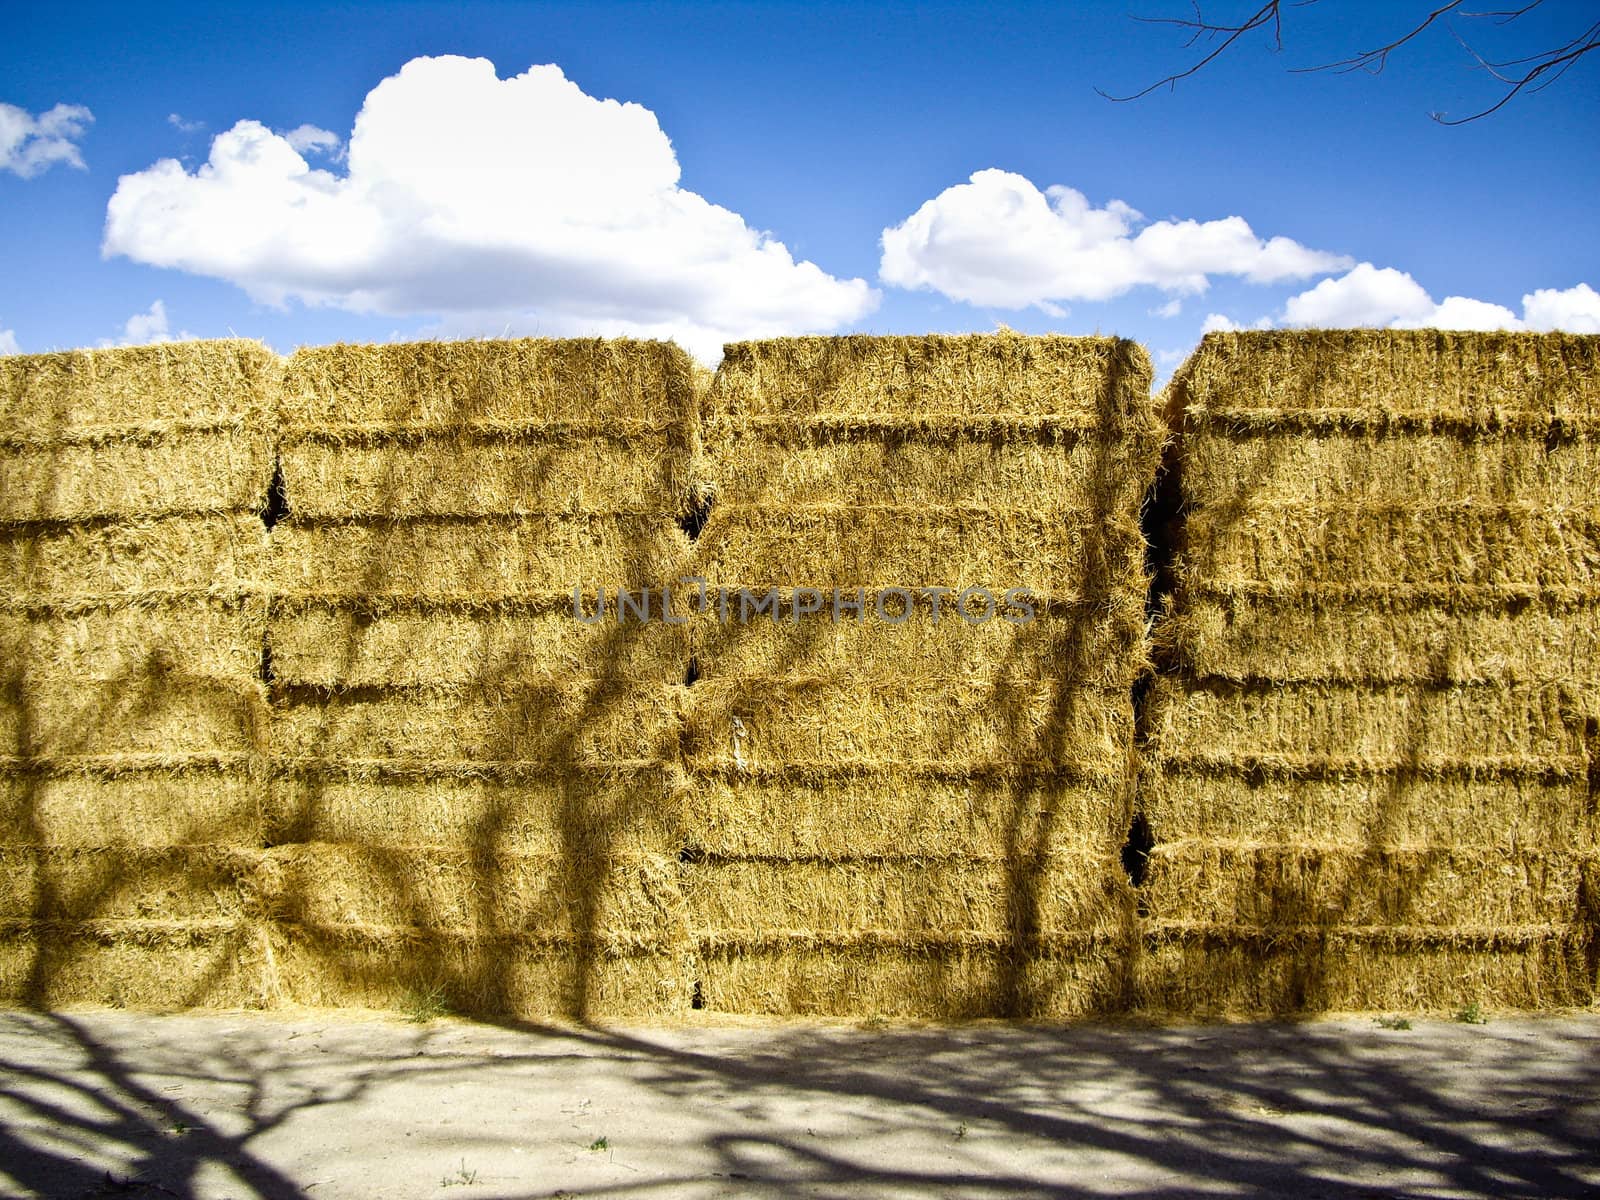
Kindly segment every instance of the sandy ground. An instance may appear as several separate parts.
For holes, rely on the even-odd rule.
[[[420,1026],[382,1015],[315,1012],[152,1015],[91,1011],[50,1014],[0,1012],[0,1191],[25,1197],[476,1197],[947,1196],[1600,1196],[1600,1014],[1492,1019],[1485,1026],[1416,1019],[1410,1029],[1385,1028],[1368,1015],[1303,1023],[1167,1027],[974,1025],[928,1028],[778,1022],[607,1029],[493,1025],[450,1020]]]

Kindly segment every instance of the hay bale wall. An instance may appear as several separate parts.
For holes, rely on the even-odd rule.
[[[688,1009],[935,1017],[1568,1004],[1593,1000],[1600,966],[1600,506],[1600,339],[1427,333],[1224,334],[1209,337],[1169,390],[1179,557],[1148,670],[1146,547],[1138,523],[1166,438],[1143,352],[1115,339],[980,337],[793,339],[732,346],[710,389],[679,350],[655,343],[526,341],[312,349],[281,361],[253,343],[223,342],[0,359],[0,997],[27,1003],[399,1005],[421,992],[473,1013],[661,1015]],[[997,615],[974,624],[956,606],[965,588],[989,589]],[[656,604],[651,620],[617,619],[617,589]],[[1128,842],[1136,810],[1156,838],[1143,867]]]
[[[220,341],[0,358],[0,879],[0,998],[33,1004],[87,1001],[154,1006],[257,1003],[265,938],[254,882],[261,836],[265,695],[259,676],[266,535],[261,519],[269,478],[277,359],[255,342]]]
[[[1146,586],[1137,511],[1165,433],[1148,398],[1149,362],[1135,345],[1109,339],[996,337],[792,339],[730,346],[702,409],[710,510],[690,563],[713,595],[692,625],[697,679],[686,691],[683,890],[696,940],[705,1006],[734,1011],[951,1017],[986,1014],[1074,1015],[1121,1005],[1133,900],[1117,861],[1125,833],[1133,716],[1129,690],[1140,662]],[[968,623],[955,606],[966,588],[989,588],[1003,611],[1008,588],[1032,589],[1035,620]],[[723,595],[777,592],[779,614],[722,618]],[[867,620],[835,619],[834,590],[867,602]],[[931,587],[949,588],[935,620]],[[988,611],[976,593],[967,600],[974,616]]]
[[[693,364],[677,348],[658,343],[522,341],[319,347],[290,359],[281,399],[281,472],[287,516],[273,528],[270,645],[273,705],[268,897],[284,994],[303,1002],[396,1006],[412,991],[435,992],[464,1012],[665,1013],[688,1006],[670,783],[687,631],[663,624],[584,623],[573,619],[573,588],[654,586],[680,556],[694,424]]]
[[[1600,492],[1600,339],[1557,336],[1417,332],[1211,334],[1171,384],[1168,409],[1182,430],[1178,480],[1185,511],[1172,614],[1159,633],[1170,668],[1149,696],[1150,741],[1139,794],[1156,840],[1144,889],[1148,936],[1138,971],[1141,1004],[1158,1010],[1263,1012],[1310,1008],[1459,1008],[1470,1003],[1531,1007],[1587,1002],[1595,992],[1596,718],[1600,713]]]

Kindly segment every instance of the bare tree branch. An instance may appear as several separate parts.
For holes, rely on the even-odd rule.
[[[1281,20],[1279,12],[1281,0],[1271,0],[1249,19],[1239,26],[1225,26],[1206,23],[1203,19],[1199,7],[1195,4],[1196,19],[1192,21],[1169,19],[1135,18],[1146,22],[1172,24],[1193,29],[1194,33],[1185,45],[1192,46],[1202,37],[1210,38],[1223,34],[1228,35],[1224,41],[1189,69],[1162,79],[1138,92],[1125,96],[1114,96],[1096,87],[1097,93],[1112,101],[1123,102],[1139,99],[1164,86],[1174,89],[1177,82],[1196,73],[1218,57],[1246,33],[1269,24],[1273,24],[1276,43],[1281,49]]]
[[[1460,7],[1464,0],[1452,1],[1434,10],[1419,24],[1402,36],[1383,46],[1363,52],[1351,57],[1316,66],[1291,69],[1293,73],[1309,73],[1327,71],[1335,73],[1348,73],[1358,70],[1365,70],[1374,74],[1381,73],[1390,53],[1414,39],[1440,18]]]
[[[1564,44],[1526,57],[1495,61],[1478,52],[1447,20],[1452,14],[1464,20],[1492,19],[1496,26],[1506,26],[1542,5],[1545,0],[1530,0],[1519,7],[1504,10],[1462,11],[1463,0],[1439,4],[1407,31],[1386,44],[1346,57],[1310,67],[1289,68],[1292,73],[1382,73],[1392,55],[1436,24],[1441,22],[1472,59],[1507,90],[1496,103],[1466,117],[1450,120],[1441,113],[1430,114],[1435,121],[1449,126],[1464,125],[1495,113],[1520,94],[1539,92],[1559,80],[1576,62],[1600,48],[1600,20]],[[1118,103],[1139,99],[1161,88],[1175,89],[1177,82],[1199,73],[1250,32],[1270,27],[1274,46],[1281,51],[1284,0],[1269,0],[1242,22],[1231,24],[1208,21],[1195,2],[1193,19],[1135,17],[1143,23],[1171,25],[1190,31],[1184,49],[1214,41],[1218,43],[1188,69],[1169,75],[1136,93],[1118,96],[1097,88],[1099,94]],[[1288,7],[1301,7],[1316,0],[1299,0]]]
[[[1494,78],[1510,86],[1497,103],[1470,116],[1448,121],[1440,114],[1434,114],[1433,119],[1443,125],[1458,126],[1486,117],[1502,108],[1523,91],[1538,92],[1556,81],[1580,59],[1600,48],[1600,22],[1596,22],[1582,34],[1560,47],[1529,57],[1496,63],[1488,62],[1469,47],[1469,51]],[[1526,65],[1526,69],[1520,76],[1501,74],[1506,68]]]

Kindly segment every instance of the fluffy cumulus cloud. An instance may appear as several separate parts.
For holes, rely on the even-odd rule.
[[[637,104],[590,98],[551,64],[502,81],[486,59],[417,58],[369,92],[347,143],[344,172],[311,167],[305,154],[332,149],[304,127],[285,136],[247,119],[213,139],[208,162],[192,173],[170,158],[122,179],[108,206],[103,251],[142,262],[232,281],[266,304],[298,301],[372,313],[431,316],[454,332],[536,331],[551,334],[628,334],[677,338],[702,357],[715,358],[722,340],[842,327],[872,310],[878,297],[864,280],[835,278],[729,211],[679,186],[679,163],[653,112]]]
[[[184,330],[174,337],[170,332],[169,321],[164,302],[157,298],[146,312],[134,314],[128,318],[119,337],[100,340],[100,347],[134,346],[188,339],[193,336]]]
[[[282,137],[289,145],[303,156],[314,154],[328,154],[339,158],[343,147],[342,139],[335,133],[310,124],[302,124],[294,129],[283,133]]]
[[[7,329],[0,329],[0,355],[6,355],[17,354],[21,352],[14,331]]]
[[[1271,317],[1263,317],[1248,325],[1241,324],[1222,314],[1208,313],[1202,324],[1201,334],[1216,332],[1236,332],[1248,329],[1264,330],[1272,328],[1273,323]]]
[[[89,109],[80,105],[59,104],[35,117],[23,108],[0,102],[0,168],[25,178],[31,178],[59,163],[84,170],[85,164],[78,145],[94,118]]]
[[[1540,289],[1523,297],[1524,321],[1528,328],[1542,330],[1561,330],[1574,333],[1600,334],[1600,293],[1584,282],[1566,290]]]
[[[1523,317],[1502,305],[1462,296],[1448,296],[1438,303],[1411,275],[1393,268],[1378,268],[1364,262],[1338,278],[1324,280],[1286,301],[1282,322],[1291,326],[1331,328],[1365,327],[1432,328],[1459,330],[1563,330],[1573,332],[1600,332],[1600,295],[1583,282],[1567,290],[1540,289],[1523,297]]]
[[[1146,223],[1140,213],[1117,199],[1098,209],[1081,193],[1063,185],[1040,190],[1024,176],[994,168],[973,173],[969,182],[946,189],[897,226],[882,231],[880,275],[885,283],[911,289],[928,289],[973,304],[1011,309],[1034,307],[1058,313],[1058,301],[1103,301],[1145,285],[1178,295],[1205,292],[1212,276],[1238,277],[1258,284],[1303,279],[1350,266],[1349,259],[1306,247],[1286,237],[1259,238],[1241,216],[1206,221],[1166,220]]]

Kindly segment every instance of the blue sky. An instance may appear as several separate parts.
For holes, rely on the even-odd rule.
[[[722,339],[796,332],[1056,331],[1117,333],[1144,342],[1167,371],[1210,324],[1519,326],[1600,331],[1600,253],[1594,213],[1600,173],[1600,54],[1484,121],[1447,129],[1427,114],[1468,115],[1500,95],[1447,29],[1428,30],[1377,76],[1287,73],[1386,41],[1428,5],[1326,1],[1291,11],[1281,55],[1257,35],[1175,90],[1116,105],[1094,90],[1133,91],[1192,61],[1176,31],[1129,18],[1189,14],[1176,0],[1049,5],[368,4],[13,6],[0,23],[0,350],[27,352],[173,336],[255,336],[284,351],[301,344],[418,336],[620,333],[675,336],[711,362]],[[1550,0],[1510,28],[1458,19],[1455,30],[1497,58],[1565,41],[1594,18],[1586,0]],[[1207,16],[1243,16],[1258,5],[1216,0]]]

